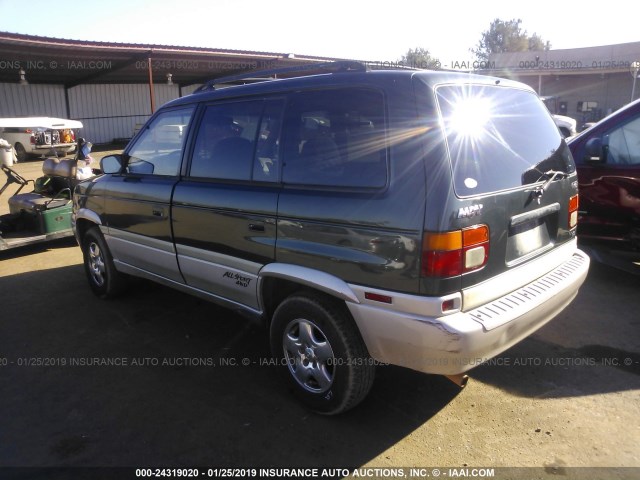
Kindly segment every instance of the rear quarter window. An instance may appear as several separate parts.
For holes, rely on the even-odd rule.
[[[304,92],[293,95],[285,116],[285,142],[283,180],[284,184],[338,187],[352,187],[379,188],[385,186],[387,181],[387,155],[384,98],[381,92],[362,88],[344,88]]]
[[[575,169],[568,149],[545,106],[535,93],[514,88],[489,85],[444,85],[436,88],[436,97],[452,166],[456,194],[461,197],[472,196],[514,188],[537,182],[548,170],[558,170],[569,174]]]

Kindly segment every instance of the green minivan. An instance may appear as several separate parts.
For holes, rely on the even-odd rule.
[[[103,175],[78,185],[75,189],[73,223],[91,289],[103,299],[127,292],[127,276],[142,277],[209,300],[265,323],[275,360],[294,391],[311,409],[326,414],[337,414],[358,405],[372,387],[376,364],[393,364],[431,374],[442,374],[463,385],[466,371],[514,345],[553,318],[571,302],[588,273],[589,258],[576,247],[578,182],[571,154],[542,101],[528,86],[508,80],[443,71],[371,71],[362,64],[341,62],[304,69],[251,72],[251,83],[216,89],[218,83],[242,82],[241,77],[213,80],[192,94],[165,104],[149,120],[121,154],[102,159]]]

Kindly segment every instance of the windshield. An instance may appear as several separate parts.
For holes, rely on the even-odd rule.
[[[453,168],[455,192],[459,196],[470,196],[514,188],[544,180],[544,173],[550,170],[571,173],[575,169],[569,151],[544,105],[534,93],[518,89],[488,85],[445,85],[437,88],[436,95]]]

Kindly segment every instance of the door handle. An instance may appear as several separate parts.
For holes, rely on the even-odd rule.
[[[152,210],[152,215],[160,218],[164,217],[164,209],[155,207]]]
[[[259,232],[264,232],[265,230],[265,225],[262,223],[249,223],[248,228],[249,226],[249,230]]]

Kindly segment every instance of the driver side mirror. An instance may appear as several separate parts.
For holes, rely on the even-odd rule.
[[[598,164],[606,162],[606,148],[603,146],[601,137],[595,137],[590,139],[586,142],[585,149],[585,162],[592,164]]]
[[[123,163],[121,155],[110,155],[102,158],[100,162],[100,167],[103,173],[108,174],[116,174],[122,172]]]

